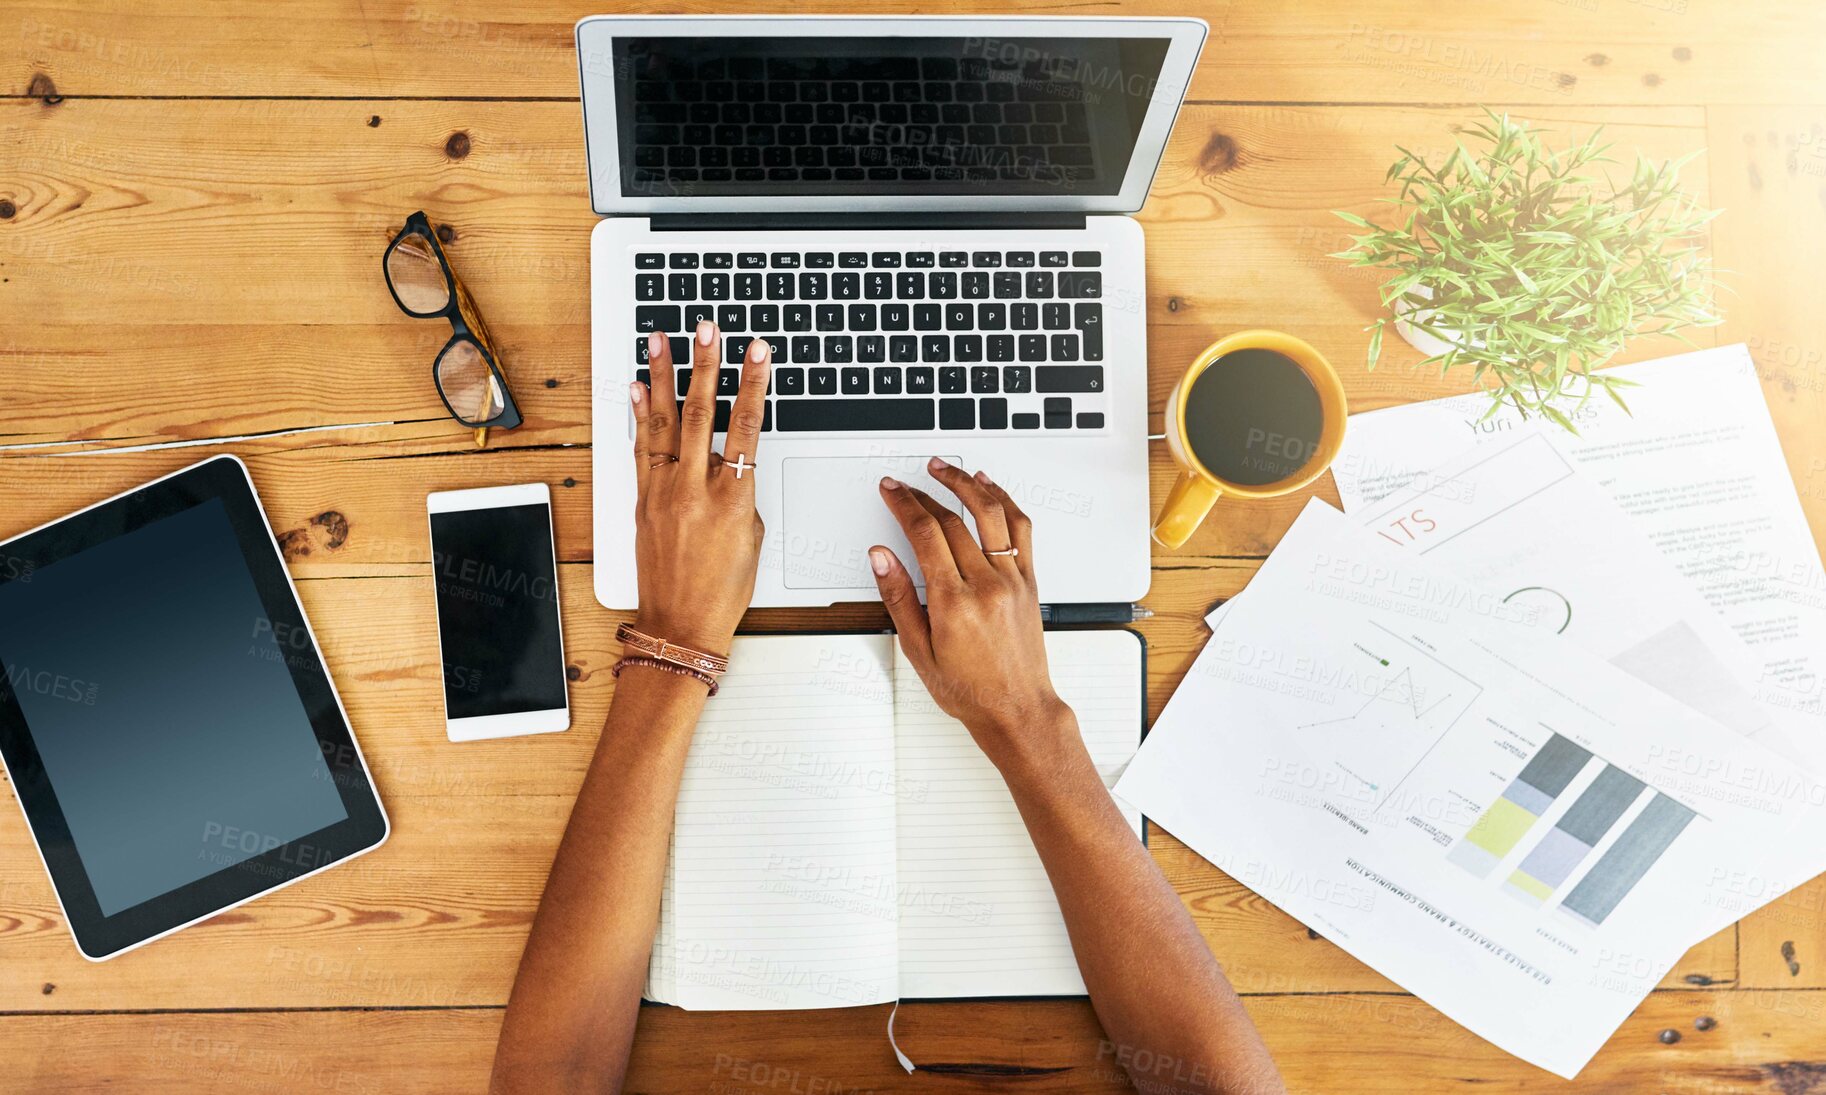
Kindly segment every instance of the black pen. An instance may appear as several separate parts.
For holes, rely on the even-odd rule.
[[[1040,608],[1043,623],[1078,624],[1105,623],[1132,623],[1152,617],[1154,613],[1149,609],[1130,603],[1065,603],[1056,605],[1042,604]]]

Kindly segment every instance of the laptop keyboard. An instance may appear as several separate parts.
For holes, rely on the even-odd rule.
[[[669,333],[679,399],[688,391],[692,350],[687,334],[702,320],[716,321],[725,336],[725,367],[719,373],[716,431],[726,431],[746,347],[753,337],[766,337],[774,354],[764,430],[790,433],[996,430],[1075,431],[1103,429],[1106,409],[1100,251],[904,251],[641,252],[633,255],[636,304],[634,350],[637,379],[648,384],[647,332]]]

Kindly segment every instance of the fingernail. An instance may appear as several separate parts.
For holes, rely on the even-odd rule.
[[[892,477],[884,477],[881,481],[881,485],[886,489],[899,489],[904,485],[899,481]]]
[[[748,354],[750,362],[759,364],[765,361],[770,347],[766,340],[756,339],[751,342]]]
[[[712,344],[715,336],[715,325],[708,321],[700,321],[697,327],[696,336],[699,345],[707,347]]]
[[[986,486],[991,485],[992,481],[985,471],[979,470],[974,477],[978,482]]]
[[[665,336],[660,332],[654,331],[649,334],[648,342],[649,358],[654,358],[665,351]]]
[[[630,384],[630,399],[633,404],[638,405],[643,401],[643,397],[644,385],[637,381]]]
[[[945,469],[951,466],[946,461],[936,456],[929,458],[928,466],[930,471],[937,472]]]
[[[889,572],[891,565],[890,558],[885,550],[877,548],[870,550],[869,554],[871,567],[875,575],[879,577],[885,576]]]

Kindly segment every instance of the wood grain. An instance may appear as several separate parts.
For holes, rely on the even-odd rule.
[[[0,1091],[479,1091],[519,948],[609,695],[615,621],[591,600],[587,204],[569,26],[582,11],[538,0],[505,11],[472,0],[308,1],[276,8],[156,1],[88,7],[18,0],[0,21],[0,351],[0,537],[221,450],[247,457],[396,825],[381,851],[104,966],[77,957],[22,824],[0,822]],[[1826,531],[1826,346],[1817,319],[1826,227],[1826,85],[1816,78],[1826,10],[1812,0],[1575,0],[1534,6],[1323,0],[1286,4],[962,0],[951,12],[1201,15],[1213,33],[1147,207],[1150,405],[1158,412],[1182,364],[1216,336],[1248,326],[1276,326],[1311,340],[1338,366],[1356,410],[1455,393],[1463,382],[1410,372],[1405,346],[1373,374],[1361,366],[1378,280],[1326,257],[1347,242],[1335,207],[1375,216],[1395,142],[1439,152],[1484,101],[1573,135],[1602,123],[1622,150],[1662,158],[1706,148],[1687,184],[1726,212],[1712,228],[1713,257],[1727,270],[1726,325],[1701,341],[1749,343],[1809,519]],[[1296,1091],[1826,1091],[1826,879],[1816,880],[1690,951],[1574,1084],[1564,1084],[1480,1042],[1163,834],[1150,847],[1250,1006]],[[645,1012],[630,1090],[832,1094],[897,1087],[1115,1089],[1115,1056],[1081,1001],[908,1006],[896,1026],[923,1072],[903,1077],[884,1046],[885,1009],[774,1016]],[[422,497],[430,490],[534,479],[553,484],[576,725],[566,734],[453,747],[442,734]],[[479,452],[445,416],[427,375],[444,333],[399,315],[379,282],[379,252],[405,214],[421,207],[454,232],[448,250],[493,323],[526,425]],[[1185,551],[1155,556],[1147,698],[1156,716],[1205,639],[1204,610],[1243,587],[1306,500],[1222,502]],[[751,612],[751,630],[883,627],[879,606]],[[1174,471],[1156,442],[1149,487],[1157,502]],[[1673,344],[1643,340],[1623,360],[1657,357]],[[853,6],[815,0],[792,11],[839,11]]]

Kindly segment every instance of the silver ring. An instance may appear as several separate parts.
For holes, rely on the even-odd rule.
[[[983,554],[986,556],[997,556],[1018,557],[1019,553],[1019,548],[1011,545],[1008,549],[996,551],[984,550]]]

